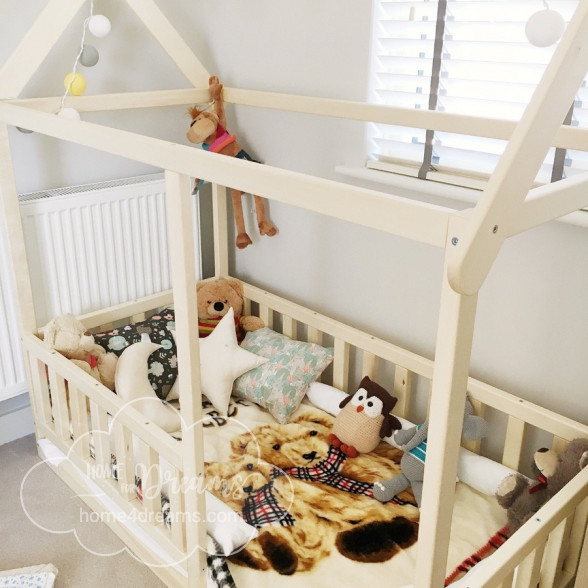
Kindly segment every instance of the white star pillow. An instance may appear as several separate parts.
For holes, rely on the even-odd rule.
[[[267,362],[267,358],[259,356],[240,347],[237,341],[235,329],[234,312],[231,307],[228,312],[221,320],[208,337],[200,339],[201,380],[203,392],[218,412],[226,416],[234,380],[242,374]]]

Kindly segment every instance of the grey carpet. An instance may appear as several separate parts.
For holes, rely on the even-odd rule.
[[[0,570],[12,569],[44,563],[53,563],[59,570],[55,584],[55,588],[98,588],[123,586],[127,587],[156,588],[165,586],[149,569],[126,552],[105,556],[92,553],[81,545],[72,533],[54,533],[67,527],[68,519],[84,517],[81,513],[91,513],[88,509],[47,465],[41,463],[37,453],[33,435],[0,446],[1,493],[0,498],[0,536],[2,540],[0,551]],[[95,552],[102,554],[118,552],[123,546],[118,537],[101,521],[82,526],[88,536],[80,539]],[[25,506],[34,521],[53,532],[41,529],[30,521],[21,502],[21,484],[25,478],[23,494]]]

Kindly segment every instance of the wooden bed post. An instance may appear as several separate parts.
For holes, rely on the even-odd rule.
[[[225,277],[229,275],[228,260],[228,216],[226,188],[213,183],[212,188],[213,221],[214,239],[214,255],[215,277]]]
[[[197,489],[204,487],[204,445],[202,425],[202,406],[200,376],[200,356],[196,293],[196,277],[192,215],[184,212],[191,209],[192,190],[190,177],[166,170],[166,209],[168,226],[170,259],[174,302],[179,374],[179,393],[182,418],[182,457],[184,481],[183,485],[185,512],[188,517],[195,515],[199,516],[199,522],[188,520],[186,526],[187,553],[189,586],[206,586],[206,525],[205,493]]]
[[[419,531],[415,588],[442,588],[446,574],[447,559],[455,494],[455,485],[469,370],[471,350],[478,294],[468,296],[457,293],[451,288],[448,278],[448,264],[446,255],[440,305],[431,400],[428,414],[436,416],[429,420],[427,452]]]
[[[7,125],[0,123],[0,215],[10,259],[13,282],[15,286],[21,332],[31,333],[36,332],[37,328],[30,276],[25,243],[13,166]]]

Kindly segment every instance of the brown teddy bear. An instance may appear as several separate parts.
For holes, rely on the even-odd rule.
[[[520,474],[513,474],[506,477],[499,486],[496,495],[499,504],[507,510],[508,523],[511,535],[519,528],[569,481],[588,464],[588,439],[578,438],[570,442],[559,455],[555,451],[542,448],[534,453],[534,468],[538,474],[537,482],[533,482]]]
[[[115,375],[118,358],[114,353],[108,352],[95,342],[93,335],[88,333],[83,323],[70,313],[66,313],[56,317],[41,329],[45,342],[53,349],[58,351],[111,390],[115,389]]]
[[[234,278],[218,278],[210,280],[205,280],[198,282],[196,287],[197,295],[199,330],[200,337],[208,336],[228,311],[233,308],[238,342],[242,341],[246,332],[257,330],[265,326],[263,320],[254,316],[243,316],[244,306],[244,291],[242,282]]]
[[[245,519],[259,529],[259,536],[231,558],[233,562],[260,570],[273,569],[285,575],[309,570],[336,547],[347,558],[363,562],[386,561],[400,550],[416,541],[418,510],[414,505],[400,501],[383,505],[370,496],[371,484],[380,476],[398,472],[399,451],[389,446],[390,461],[384,454],[366,454],[349,461],[339,449],[330,446],[327,439],[332,423],[329,416],[310,410],[291,423],[259,426],[250,433],[236,436],[231,443],[232,455],[228,462],[206,465],[208,480],[215,480],[208,488],[223,499],[242,512]]]

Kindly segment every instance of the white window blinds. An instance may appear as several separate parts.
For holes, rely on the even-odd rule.
[[[419,109],[433,108],[445,112],[514,120],[519,119],[555,49],[555,45],[543,48],[532,45],[525,36],[525,25],[532,14],[545,8],[542,0],[415,0],[411,1],[375,0],[371,89],[371,102],[394,106]],[[399,126],[372,124],[368,130],[369,167],[413,175],[427,172],[427,178],[478,186],[493,170],[505,146],[505,141],[443,132],[433,132]],[[588,156],[584,153],[551,149],[537,177],[539,183],[551,182],[555,158],[559,163],[559,177],[588,170]],[[568,124],[588,126],[588,93],[585,84],[579,91]],[[549,0],[549,8],[560,13],[567,24],[579,1]]]

